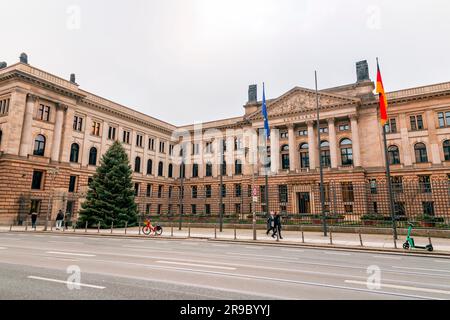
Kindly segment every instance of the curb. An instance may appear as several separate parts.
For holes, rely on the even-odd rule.
[[[222,242],[238,244],[243,244],[263,246],[298,248],[316,249],[366,253],[368,252],[407,256],[428,257],[447,259],[450,259],[450,253],[440,251],[436,251],[429,253],[406,251],[402,249],[398,249],[371,247],[350,246],[308,243],[286,242],[275,242],[263,240],[244,240],[222,239],[216,239],[209,237],[177,237],[165,236],[153,237],[142,235],[108,234],[75,233],[70,231],[62,233],[57,233],[49,231],[16,231],[12,231],[0,232],[0,233],[40,234],[53,235],[72,236],[106,238],[117,238],[151,240],[174,240],[204,240],[214,242]]]

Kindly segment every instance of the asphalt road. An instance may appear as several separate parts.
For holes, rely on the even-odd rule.
[[[132,239],[108,237],[30,234],[20,233],[0,233],[0,299],[119,299],[198,300],[221,299],[225,300],[286,299],[450,299],[450,259],[397,255],[302,248],[285,248],[269,246],[226,243],[202,240],[184,240]]]

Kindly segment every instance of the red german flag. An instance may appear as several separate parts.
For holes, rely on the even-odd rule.
[[[388,119],[387,108],[388,110],[388,104],[386,94],[385,92],[381,74],[378,62],[377,60],[377,82],[376,91],[379,95],[381,121],[381,123],[384,127]]]

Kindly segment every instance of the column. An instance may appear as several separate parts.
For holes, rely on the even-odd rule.
[[[19,156],[25,157],[28,156],[28,153],[31,148],[32,140],[32,131],[33,113],[36,100],[36,96],[31,94],[27,94],[25,113],[22,128],[21,141],[20,143]]]
[[[334,118],[330,118],[328,119],[329,133],[330,152],[331,164],[331,168],[338,168],[338,158],[337,153],[338,155],[338,150],[336,134],[335,120]]]
[[[318,166],[317,158],[318,160],[317,153],[317,146],[316,137],[314,129],[314,121],[307,121],[308,135],[309,155],[310,169],[313,170]]]
[[[292,124],[288,126],[289,147],[289,150],[290,170],[296,172],[299,168],[299,158],[297,150],[298,150],[296,143],[296,140],[294,126],[293,124]]]
[[[271,128],[270,141],[271,161],[271,172],[277,174],[280,168],[279,161],[280,163],[280,151],[279,134],[279,130],[276,128]]]
[[[59,161],[61,144],[62,137],[62,133],[64,118],[64,110],[68,107],[58,104],[56,104],[56,116],[54,129],[53,136],[52,146],[51,159],[52,161],[57,162]]]
[[[361,166],[360,145],[358,119],[356,115],[352,115],[350,116],[351,124],[352,138],[353,158],[354,167],[361,167]]]

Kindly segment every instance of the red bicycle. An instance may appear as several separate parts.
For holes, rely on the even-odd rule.
[[[145,225],[143,226],[142,231],[147,236],[152,234],[152,233],[157,236],[158,236],[162,235],[163,229],[160,225],[153,226],[150,220],[146,220],[148,221],[145,221]]]

